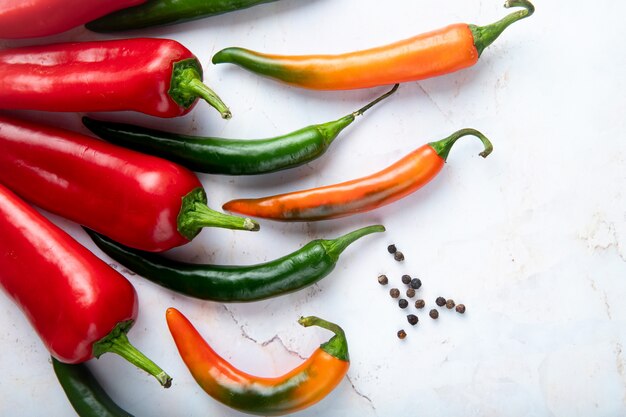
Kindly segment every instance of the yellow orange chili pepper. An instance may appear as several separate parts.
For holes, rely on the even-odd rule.
[[[310,221],[337,218],[371,210],[390,203],[410,194],[422,187],[435,177],[442,169],[452,147],[459,138],[468,135],[477,136],[486,148],[479,154],[485,158],[492,152],[492,144],[483,134],[473,129],[463,129],[444,139],[424,145],[389,167],[381,171],[366,177],[333,185],[261,198],[232,200],[223,205],[223,209],[251,216],[283,221]]]
[[[313,316],[303,317],[298,322],[305,327],[318,326],[332,331],[336,334],[327,342],[323,344],[303,363],[283,376],[269,378],[254,376],[238,370],[215,352],[182,313],[173,308],[169,308],[166,313],[167,322],[180,354],[198,384],[214,399],[230,407],[246,413],[268,416],[282,415],[295,412],[311,406],[321,400],[334,389],[345,376],[349,367],[349,358],[347,342],[343,330],[337,325]]]
[[[335,55],[312,55],[290,56],[265,54],[241,48],[232,47],[221,50],[213,58],[213,63],[232,63],[259,74],[301,87],[320,90],[339,90],[365,88],[424,79],[450,73],[474,65],[483,51],[488,46],[511,24],[534,13],[534,7],[528,0],[506,0],[505,7],[521,7],[525,9],[510,14],[501,20],[490,25],[480,26],[462,23],[453,25],[391,44],[361,51]]]

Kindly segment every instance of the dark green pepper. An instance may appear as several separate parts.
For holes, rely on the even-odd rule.
[[[138,151],[162,157],[178,163],[194,171],[214,174],[235,175],[253,175],[274,172],[299,166],[322,156],[340,132],[371,107],[393,94],[399,86],[395,85],[390,91],[353,113],[334,121],[310,126],[282,136],[268,139],[252,140],[241,140],[205,137],[186,136],[125,124],[100,121],[84,117],[83,124],[98,136],[113,143],[131,148]]]
[[[315,283],[329,274],[333,270],[340,255],[351,243],[368,234],[385,231],[384,227],[379,224],[362,228],[332,240],[313,240],[297,251],[276,260],[261,264],[246,266],[201,265],[184,263],[168,259],[153,253],[135,250],[121,245],[101,235],[86,229],[89,235],[99,248],[109,256],[130,270],[157,284],[183,294],[196,298],[222,302],[250,302],[269,298],[293,292]]]
[[[110,32],[132,30],[155,26],[175,24],[229,12],[271,2],[276,0],[148,0],[146,3],[115,12],[86,24],[87,29],[97,32]]]
[[[134,417],[118,406],[104,390],[89,370],[85,364],[72,365],[60,362],[52,357],[52,362],[55,373],[73,408],[80,417]]]

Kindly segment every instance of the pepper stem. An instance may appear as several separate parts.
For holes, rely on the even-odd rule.
[[[228,119],[232,118],[232,114],[230,110],[216,93],[210,88],[206,85],[198,78],[192,78],[188,84],[188,88],[193,92],[206,101],[217,110],[219,111],[223,119]]]
[[[351,244],[362,237],[374,233],[383,232],[386,230],[384,226],[380,225],[372,225],[353,231],[338,238],[330,240],[324,240],[323,243],[327,254],[336,262],[343,251]]]
[[[197,59],[191,58],[174,63],[173,66],[172,76],[168,93],[175,102],[184,108],[188,108],[194,104],[198,97],[203,99],[220,112],[224,119],[230,119],[232,116],[231,112],[216,93],[202,82],[202,67]]]
[[[192,191],[183,198],[181,209],[177,219],[178,226],[178,230],[187,240],[192,240],[200,231],[203,227],[216,227],[237,230],[257,231],[260,230],[260,225],[252,219],[227,214],[215,211],[207,206],[206,194],[203,189],[199,187]]]
[[[483,26],[469,25],[469,26],[474,38],[474,44],[480,56],[484,50],[495,41],[506,28],[517,21],[530,16],[534,13],[535,9],[532,3],[527,0],[507,0],[504,5],[505,8],[516,7],[523,7],[524,9],[512,13],[506,16],[502,19],[489,25]]]
[[[380,102],[384,100],[396,92],[399,87],[399,84],[395,84],[392,89],[383,95],[366,105],[360,109],[352,113],[352,116],[356,117],[362,115],[368,110]]]
[[[480,139],[484,146],[484,150],[479,155],[485,158],[493,151],[493,144],[480,132],[474,129],[467,128],[458,131],[446,138],[438,141],[429,143],[429,144],[444,161],[446,161],[451,149],[457,140],[468,135],[472,135]]]
[[[301,317],[298,321],[299,324],[305,327],[316,326],[332,331],[335,335],[327,342],[320,345],[320,348],[332,356],[343,361],[349,362],[348,344],[343,329],[336,324],[327,321],[315,316],[309,316],[307,317]]]
[[[132,327],[134,321],[130,320],[118,324],[107,336],[93,344],[93,353],[94,357],[98,358],[103,354],[109,352],[118,354],[132,364],[154,376],[161,384],[165,388],[170,388],[172,379],[169,375],[137,349],[130,343],[126,334],[128,330]]]

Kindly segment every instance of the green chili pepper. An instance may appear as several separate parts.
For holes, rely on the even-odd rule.
[[[90,30],[103,33],[138,29],[155,26],[175,24],[247,8],[260,4],[272,2],[276,0],[150,0],[140,5],[117,11],[89,23],[85,25]]]
[[[80,417],[134,417],[118,406],[104,390],[92,374],[84,364],[75,365],[67,364],[60,362],[52,357],[52,362],[55,373],[73,408]]]
[[[357,111],[334,121],[310,126],[282,136],[268,139],[244,140],[188,136],[155,130],[127,124],[99,121],[86,117],[82,118],[84,125],[99,137],[116,144],[174,161],[194,171],[213,174],[234,175],[253,175],[274,172],[296,167],[309,162],[323,155],[340,132],[371,107],[393,94],[399,86],[395,85],[393,89]]]
[[[101,235],[86,229],[89,235],[99,248],[109,256],[127,268],[153,282],[177,292],[196,298],[222,302],[247,302],[265,299],[293,292],[313,284],[328,275],[334,268],[340,255],[351,243],[368,234],[386,231],[382,225],[373,225],[356,230],[341,237],[331,240],[320,239],[311,241],[299,250],[276,260],[261,264],[246,266],[200,265],[174,261],[152,253],[139,251],[120,245]]]

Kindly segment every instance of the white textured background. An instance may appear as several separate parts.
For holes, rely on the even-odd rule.
[[[201,177],[213,208],[234,197],[258,196],[337,182],[369,174],[388,165],[415,148],[464,127],[476,127],[491,138],[496,149],[486,161],[479,157],[480,143],[469,137],[457,143],[442,174],[425,188],[399,202],[376,211],[340,220],[313,224],[282,224],[263,221],[260,234],[209,229],[172,255],[197,262],[240,264],[259,263],[291,252],[315,237],[333,237],[361,226],[382,222],[389,232],[364,239],[346,251],[333,274],[315,286],[295,294],[259,303],[226,305],[183,298],[135,276],[129,276],[140,296],[140,315],[129,339],[174,377],[173,387],[165,392],[154,380],[111,354],[89,364],[114,400],[136,416],[240,416],[208,397],[193,380],[178,355],[165,324],[164,309],[174,305],[191,319],[215,350],[242,369],[259,375],[278,375],[295,366],[329,336],[327,331],[301,328],[295,322],[300,315],[316,314],[343,325],[349,338],[352,363],[347,378],[330,396],[301,416],[621,416],[626,414],[626,251],[625,90],[626,3],[605,0],[573,2],[536,1],[536,15],[509,28],[472,68],[441,78],[403,85],[397,94],[347,129],[323,158],[299,169],[255,178]],[[239,12],[181,25],[130,34],[176,38],[195,53],[206,67],[206,80],[232,108],[234,118],[226,123],[209,106],[200,104],[192,114],[179,120],[158,120],[130,114],[106,115],[112,119],[134,121],[185,133],[248,138],[276,136],[310,124],[332,120],[353,111],[383,91],[313,92],[289,87],[255,76],[233,66],[211,66],[211,55],[225,46],[242,46],[275,53],[345,52],[391,42],[455,22],[487,24],[505,15],[500,0],[389,0],[284,0]],[[18,309],[4,296],[0,296],[0,415],[65,416],[73,412],[55,378],[45,349]],[[438,295],[467,304],[466,316],[444,310],[436,322],[420,311],[420,323],[413,329],[375,278],[385,272],[396,285],[403,273],[419,276],[424,284],[418,294],[432,306]],[[80,116],[14,113],[80,130]],[[75,225],[51,215],[52,220],[93,249],[87,236]],[[105,38],[78,29],[52,39],[59,41]],[[405,253],[407,260],[399,265],[385,251],[392,241]],[[409,334],[402,342],[394,334],[402,326]]]

